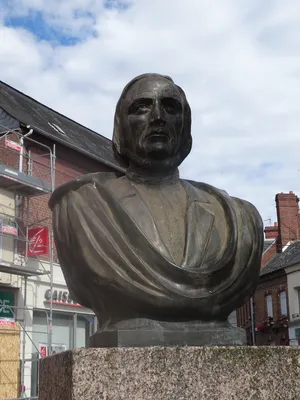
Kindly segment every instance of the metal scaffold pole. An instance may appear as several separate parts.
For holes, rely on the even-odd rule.
[[[23,313],[17,314],[22,310],[18,305],[14,314],[15,321],[22,315],[22,319],[19,323],[22,330],[19,337],[22,343],[17,346],[20,357],[18,364],[20,370],[16,389],[21,398],[25,398],[27,392],[31,390],[36,391],[36,381],[30,383],[30,374],[37,373],[33,369],[33,362],[38,362],[32,357],[36,351],[41,358],[39,343],[35,343],[36,338],[32,337],[33,333],[33,322],[29,317],[29,313],[34,317],[34,311],[37,306],[37,299],[31,296],[31,289],[28,293],[28,278],[36,276],[49,275],[51,296],[48,309],[44,310],[47,317],[47,338],[44,343],[48,342],[50,355],[53,346],[52,339],[53,311],[54,251],[53,229],[45,222],[51,218],[48,213],[41,215],[38,208],[34,209],[35,202],[29,200],[33,197],[44,195],[51,195],[55,188],[55,145],[48,146],[36,139],[34,130],[28,125],[11,131],[8,127],[6,133],[0,137],[0,144],[1,150],[6,155],[0,163],[1,179],[1,186],[9,195],[14,194],[14,212],[8,211],[6,202],[0,205],[0,220],[4,221],[4,228],[0,227],[1,241],[4,236],[11,245],[11,255],[8,251],[7,259],[0,260],[0,272],[18,276],[18,281],[13,282],[11,278],[9,284],[23,292]],[[49,232],[49,243],[43,241],[43,246],[48,246],[48,260],[44,259],[46,252],[39,253],[34,251],[36,245],[34,232],[43,221]],[[11,161],[8,169],[5,160]],[[30,350],[29,343],[34,347]],[[11,160],[16,160],[13,165]],[[32,296],[37,296],[34,291]],[[33,157],[31,152],[35,150]],[[30,303],[30,309],[26,307]]]
[[[49,354],[52,354],[53,334],[53,282],[53,278],[54,270],[53,272],[54,250],[54,243],[53,230],[51,227],[50,231],[49,240],[50,240],[49,244],[50,254],[50,304],[49,327]],[[53,147],[53,152],[50,158],[51,169],[50,174],[51,172],[51,184],[52,192],[54,191],[55,187],[55,163],[56,153],[55,155],[56,150],[55,143]]]
[[[250,305],[251,319],[251,323],[252,341],[252,345],[255,346],[256,344],[255,327],[255,320],[254,303],[254,299],[252,296],[250,299]]]
[[[51,228],[51,232],[49,236],[50,259],[50,301],[49,320],[49,355],[53,354],[52,353],[52,334],[53,314],[53,232]]]
[[[26,356],[25,358],[26,352],[26,320],[27,292],[27,276],[25,276],[24,279],[24,304],[23,319],[22,340],[22,353],[21,374],[21,396],[23,397],[25,394],[25,364]]]

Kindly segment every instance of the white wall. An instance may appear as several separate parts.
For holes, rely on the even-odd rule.
[[[300,308],[299,295],[298,291],[300,290],[300,263],[287,268],[285,270],[287,274],[288,294],[289,313],[290,317],[289,326],[289,332],[290,344],[294,346],[299,344],[295,337],[295,329],[300,327]]]
[[[4,189],[0,189],[0,218],[7,222],[10,217],[15,218],[15,198],[14,194]],[[13,263],[14,251],[14,237],[6,235],[1,235],[0,240],[0,259],[5,262],[9,263]]]
[[[31,309],[26,312],[26,327],[27,333],[25,343],[25,358],[30,359],[33,353],[37,352],[33,342],[34,336],[37,337],[36,332],[32,332],[33,328],[33,309],[45,310],[49,313],[50,306],[45,297],[45,293],[50,287],[50,277],[47,275],[28,277],[27,286],[27,307]],[[68,313],[73,315],[75,313],[94,316],[92,311],[86,308],[68,304],[53,304],[53,312],[58,311]],[[63,274],[59,265],[55,264],[53,267],[53,289],[64,293],[68,291]],[[27,389],[26,394],[30,396],[31,380],[31,370],[32,366],[31,362],[27,362],[25,370],[25,385]],[[47,337],[45,326],[41,326],[47,322],[46,313],[42,313],[40,324],[41,325],[40,332],[45,332],[39,334],[40,339],[47,345],[48,335]],[[21,308],[24,304],[24,277],[23,279],[19,305]],[[50,266],[48,262],[43,262],[44,269],[50,272]],[[59,327],[56,327],[56,338],[58,333]],[[78,345],[82,345],[79,339],[78,340]]]

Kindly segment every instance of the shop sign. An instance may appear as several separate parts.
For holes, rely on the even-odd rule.
[[[53,290],[52,297],[52,302],[55,304],[62,304],[66,305],[75,306],[81,307],[82,306],[78,303],[74,302],[67,291],[59,290]],[[47,289],[45,293],[45,300],[49,302],[50,302],[51,298],[51,289]]]
[[[14,319],[14,314],[13,309],[7,308],[8,307],[13,307],[14,305],[14,294],[13,292],[9,292],[1,291],[0,294],[0,319]]]
[[[6,138],[5,139],[5,147],[8,147],[19,152],[21,152],[22,146],[19,144]]]
[[[1,227],[2,233],[8,234],[14,236],[18,236],[18,231],[16,227],[8,225],[2,225],[2,229]]]
[[[15,321],[8,320],[2,319],[0,319],[0,327],[3,326],[15,326],[16,322],[15,324]]]
[[[30,228],[28,231],[28,239],[29,243],[28,250],[28,255],[29,257],[33,257],[43,255],[48,255],[49,253],[49,232],[48,228],[44,227],[36,227],[34,228]]]
[[[39,344],[39,358],[43,358],[47,357],[48,353],[48,346],[44,344]]]
[[[66,351],[66,345],[62,344],[53,344],[51,348],[52,349],[51,354],[51,355]],[[48,356],[48,345],[40,343],[39,344],[39,358],[44,358]]]

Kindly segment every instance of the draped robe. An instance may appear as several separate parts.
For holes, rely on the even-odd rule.
[[[125,176],[119,178],[113,173],[96,173],[87,175],[67,183],[56,189],[51,198],[49,204],[53,214],[54,237],[61,266],[71,294],[78,302],[94,310],[97,315],[101,314],[115,320],[140,316],[156,316],[213,320],[227,318],[231,311],[242,304],[246,297],[252,294],[258,282],[263,242],[262,220],[256,208],[246,201],[231,197],[227,193],[204,183],[181,180],[187,196],[186,232],[183,262],[176,266],[169,249],[165,246],[149,209],[130,180]]]

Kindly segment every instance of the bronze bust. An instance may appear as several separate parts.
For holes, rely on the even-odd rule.
[[[54,191],[49,203],[53,213],[54,237],[62,269],[71,294],[75,300],[94,311],[98,318],[100,327],[98,338],[91,344],[102,346],[167,344],[213,344],[213,339],[201,340],[201,332],[232,328],[227,321],[229,314],[253,293],[258,282],[263,244],[263,229],[261,217],[255,207],[247,201],[232,197],[225,192],[207,184],[179,179],[178,167],[190,152],[192,144],[191,129],[191,111],[184,92],[169,77],[156,74],[145,74],[135,78],[125,87],[117,104],[114,123],[113,148],[117,158],[126,164],[126,174],[96,173],[87,175],[63,185]],[[234,342],[225,340],[219,344]]]

